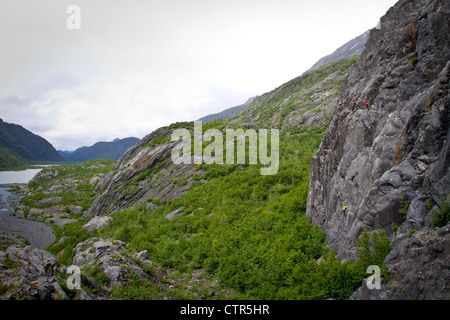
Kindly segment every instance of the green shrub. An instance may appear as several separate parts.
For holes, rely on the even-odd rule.
[[[358,255],[358,259],[357,263],[359,270],[360,274],[365,274],[368,266],[373,265],[377,265],[381,270],[381,274],[384,279],[389,279],[389,274],[388,269],[384,263],[384,260],[391,250],[391,246],[389,238],[386,232],[382,230],[380,231],[374,231],[370,233],[366,230],[364,230],[361,235],[357,242],[358,247],[357,249]]]
[[[407,212],[409,208],[409,202],[402,196],[400,200],[400,205],[399,212],[402,216],[403,220],[405,220],[407,215]]]
[[[89,233],[81,226],[86,222],[81,220],[79,221],[67,224],[62,227],[62,231],[58,232],[60,237],[61,232],[65,236],[66,236],[65,240],[60,243],[50,246],[47,250],[51,253],[58,256],[58,263],[68,266],[72,264],[72,258],[73,260],[72,252],[76,245],[92,236],[93,235]]]
[[[17,262],[15,262],[9,258],[8,257],[3,260],[3,266],[7,269],[14,269],[18,267]]]
[[[437,227],[442,227],[446,225],[447,225],[450,220],[450,204],[448,194],[446,194],[446,199],[442,198],[443,197],[440,198],[441,202],[438,206],[439,207],[439,211],[435,210],[433,210],[434,215],[431,221],[434,226]]]
[[[102,286],[106,286],[110,283],[110,279],[109,278],[102,270],[99,266],[96,265],[89,268],[86,273],[86,276],[93,278],[96,282]]]

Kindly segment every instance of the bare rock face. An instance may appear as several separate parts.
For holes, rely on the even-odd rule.
[[[100,195],[84,215],[88,217],[109,214],[115,211],[124,209],[132,204],[154,205],[146,202],[150,198],[156,198],[161,201],[171,200],[184,194],[194,184],[194,176],[203,174],[203,170],[198,170],[194,164],[173,164],[171,160],[171,151],[178,142],[170,142],[172,130],[165,127],[159,129],[143,138],[140,142],[126,151],[118,161],[114,169],[97,184],[96,190]]]
[[[407,246],[408,236],[411,232],[433,227],[430,220],[434,212],[429,204],[438,204],[450,194],[449,150],[450,132],[449,108],[450,104],[449,84],[450,78],[450,22],[448,17],[449,1],[431,0],[412,1],[401,0],[382,17],[379,26],[370,32],[365,49],[360,58],[350,69],[342,84],[341,91],[331,120],[321,145],[311,162],[310,185],[306,214],[326,232],[328,245],[337,249],[340,257],[346,259],[356,259],[356,241],[363,230],[383,229],[393,236],[393,252],[398,252],[396,260],[407,259],[413,254],[408,250],[400,251],[397,246],[406,246],[412,250],[414,246]],[[405,267],[411,272],[421,266],[412,262]],[[406,214],[402,213],[402,199],[409,204]],[[442,253],[435,252],[436,259],[443,259]],[[394,234],[394,226],[401,226],[401,230]],[[387,259],[388,266],[395,268],[391,260]],[[348,207],[344,215],[342,208],[345,203]],[[437,267],[435,278],[442,274]],[[433,296],[429,288],[427,297]]]
[[[35,299],[42,300],[63,299],[67,297],[57,281],[58,266],[55,256],[43,250],[34,248],[30,246],[22,247],[15,245],[9,245],[6,250],[0,252],[0,284],[2,287],[3,298],[10,299]]]
[[[436,230],[425,228],[411,235],[403,234],[396,238],[394,248],[385,260],[387,265],[389,266],[391,278],[389,282],[383,284],[381,289],[369,289],[364,285],[355,292],[350,298],[352,300],[398,299],[405,300],[433,299],[448,300],[450,288],[450,227],[447,226]]]
[[[101,300],[105,299],[104,291],[93,279],[81,275],[81,284],[92,289],[96,289],[98,293],[88,293],[82,287],[69,294],[62,287],[69,277],[68,268],[57,263],[57,258],[52,254],[46,251],[29,246],[24,247],[1,240],[0,245],[3,251],[0,251],[0,298],[14,300],[18,299],[33,300]]]
[[[111,222],[112,218],[113,217],[108,216],[104,216],[98,217],[99,216],[92,218],[89,222],[84,225],[83,224],[83,228],[90,232],[94,230],[98,230],[103,228],[105,227]]]

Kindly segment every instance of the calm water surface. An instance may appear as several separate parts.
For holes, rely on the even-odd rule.
[[[0,171],[0,185],[4,184],[23,183],[28,183],[36,174],[42,170],[42,168],[37,168],[35,169],[30,169],[15,171]]]

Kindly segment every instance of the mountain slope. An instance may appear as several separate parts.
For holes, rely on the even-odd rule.
[[[318,68],[328,63],[352,56],[359,55],[363,52],[365,48],[365,44],[370,31],[369,30],[361,35],[351,40],[337,49],[332,53],[318,60],[307,72]]]
[[[100,194],[86,215],[91,216],[109,214],[115,211],[123,209],[139,203],[147,203],[147,199],[156,198],[161,201],[170,200],[183,194],[192,185],[194,176],[202,172],[196,172],[195,165],[176,165],[171,162],[170,153],[177,142],[170,142],[170,138],[173,128],[165,127],[156,130],[142,139],[135,145],[127,150],[119,159],[113,171],[100,181],[96,188],[96,192]],[[181,179],[187,178],[189,182],[182,186],[178,186],[176,178]]]
[[[299,78],[304,76],[314,70],[331,63],[346,58],[351,57],[349,61],[352,61],[355,57],[360,55],[363,52],[369,31],[366,31],[365,33],[351,40],[337,49],[331,54],[321,58],[308,70]],[[208,122],[216,120],[222,120],[231,118],[237,115],[247,108],[253,101],[256,97],[248,99],[243,105],[241,105],[227,109],[219,113],[212,114],[201,118],[199,121]],[[342,74],[337,76],[336,82],[339,82],[342,78]],[[289,85],[289,82],[281,87]],[[332,68],[334,68],[338,65],[333,65]],[[323,124],[323,121],[318,121],[322,124]],[[295,79],[291,81],[295,83]],[[331,73],[327,74],[331,76]],[[323,104],[321,100],[321,104]]]
[[[8,167],[20,165],[24,162],[43,161],[47,162],[52,161],[58,162],[64,160],[57,152],[51,144],[43,138],[31,132],[19,125],[7,123],[0,119],[0,146],[1,150],[0,155],[0,168],[6,169]]]
[[[365,297],[391,299],[449,298],[450,278],[448,262],[449,235],[448,220],[437,226],[432,219],[438,213],[448,211],[448,196],[450,192],[449,151],[450,129],[449,107],[450,55],[450,26],[448,1],[431,0],[419,1],[401,0],[381,18],[380,29],[371,30],[365,49],[360,58],[349,70],[348,76],[344,79],[333,115],[321,145],[311,164],[311,168],[307,215],[327,233],[327,244],[337,249],[341,258],[353,259],[357,257],[356,242],[363,230],[383,230],[392,236],[393,250],[386,260],[394,281],[390,281],[381,291],[366,291]],[[345,203],[348,207],[344,215],[342,208]],[[364,100],[368,100],[369,110],[365,107]]]
[[[294,123],[283,126],[280,136],[280,170],[272,176],[260,176],[260,165],[236,165],[176,164],[171,161],[171,152],[179,141],[171,141],[171,134],[176,129],[186,129],[193,134],[193,123],[178,123],[154,131],[124,153],[113,170],[98,183],[95,189],[98,195],[92,205],[82,216],[94,219],[104,215],[112,216],[112,222],[102,233],[103,237],[111,236],[125,242],[137,251],[147,250],[154,261],[164,267],[174,268],[181,271],[200,269],[217,276],[224,284],[249,298],[268,299],[345,299],[358,288],[355,284],[362,282],[367,266],[357,263],[341,264],[324,245],[324,234],[314,225],[310,223],[305,214],[310,160],[320,143],[326,122],[316,127],[301,126]],[[325,92],[332,91],[335,98],[340,86],[340,80],[357,58],[349,58],[320,68],[309,75],[285,85],[281,89],[260,96],[273,102],[273,110],[277,107],[277,101],[284,101],[289,96],[295,107],[305,106],[305,101],[295,106],[294,102],[305,96],[315,96],[314,101],[328,101],[317,97],[328,96]],[[214,121],[203,125],[203,131],[213,128],[223,133],[226,129],[247,127],[246,123]],[[263,112],[265,104],[254,103],[255,113]],[[327,102],[313,107],[326,109],[331,105]],[[254,125],[263,125],[267,122],[255,122]],[[293,107],[288,114],[297,110]]]
[[[337,97],[342,80],[346,74],[349,67],[357,60],[357,56],[340,59],[322,66],[313,71],[307,72],[300,76],[286,83],[271,91],[256,97],[248,107],[240,113],[229,120],[233,122],[261,128],[280,128],[284,129],[292,127],[308,128],[315,127],[320,127],[326,125],[332,110],[330,109]]]
[[[246,108],[247,108],[249,104],[253,101],[255,97],[252,97],[247,100],[244,104],[229,108],[222,111],[218,113],[211,114],[201,118],[197,121],[207,122],[211,122],[215,120],[222,120],[230,118],[236,115]]]
[[[274,176],[261,176],[258,165],[240,164],[234,165],[174,164],[169,155],[179,141],[170,141],[174,129],[186,129],[192,135],[193,123],[177,123],[154,131],[124,153],[115,166],[96,186],[90,198],[93,202],[83,218],[110,214],[108,225],[92,233],[63,229],[64,241],[52,249],[59,253],[69,245],[93,236],[126,243],[130,256],[143,253],[158,265],[186,274],[200,271],[211,275],[249,299],[347,299],[353,292],[352,299],[449,299],[450,228],[448,224],[449,204],[449,82],[450,78],[449,37],[448,2],[435,0],[423,1],[400,0],[381,20],[379,29],[371,30],[365,49],[360,58],[347,58],[315,69],[255,99],[251,105],[229,122],[209,122],[203,129],[215,128],[219,132],[236,127],[280,128],[280,168]],[[148,292],[149,283],[134,277],[121,283],[120,293],[128,299],[141,297]],[[364,283],[369,265],[382,269],[383,281],[381,290],[370,290]],[[117,273],[107,266],[98,264],[105,274],[94,272],[101,282],[110,285],[117,281]],[[92,248],[93,239],[81,243],[79,253],[87,254]],[[163,295],[171,299],[175,285],[171,285]],[[37,204],[35,195],[31,195],[28,203]],[[54,175],[45,170],[43,176],[54,179]],[[88,190],[94,188],[98,175],[89,186]],[[115,253],[115,261],[125,261]],[[71,257],[69,250],[60,254]]]
[[[189,128],[192,132],[193,128],[192,123],[180,123],[159,129],[143,138],[140,142],[125,152],[118,162],[114,170],[98,184],[96,191],[101,193],[89,211],[88,216],[102,215],[126,208],[131,204],[145,203],[149,198],[156,198],[160,201],[170,201],[182,195],[199,181],[204,181],[205,170],[198,170],[195,165],[173,164],[170,157],[171,152],[176,143],[170,141],[170,136],[173,130],[179,128]],[[292,80],[276,89],[255,98],[246,109],[236,116],[230,119],[230,124],[216,121],[203,125],[204,132],[209,127],[222,130],[228,125],[231,127],[252,126],[267,128],[274,127],[287,131],[291,128],[297,128],[299,133],[316,128],[315,132],[320,132],[327,123],[332,102],[336,100],[342,80],[350,66],[356,61],[357,57],[349,57],[328,64]],[[184,181],[180,185],[177,181]],[[274,119],[278,120],[276,125]]]
[[[118,160],[127,149],[136,144],[139,140],[138,138],[130,137],[131,138],[117,139],[111,142],[98,142],[91,146],[87,147],[83,147],[79,148],[72,152],[62,151],[58,151],[65,160],[75,162],[82,162],[95,159],[111,159]]]

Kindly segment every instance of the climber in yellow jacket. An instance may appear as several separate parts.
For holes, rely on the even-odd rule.
[[[343,213],[344,215],[347,208],[347,205],[345,204],[344,203],[343,209]]]

